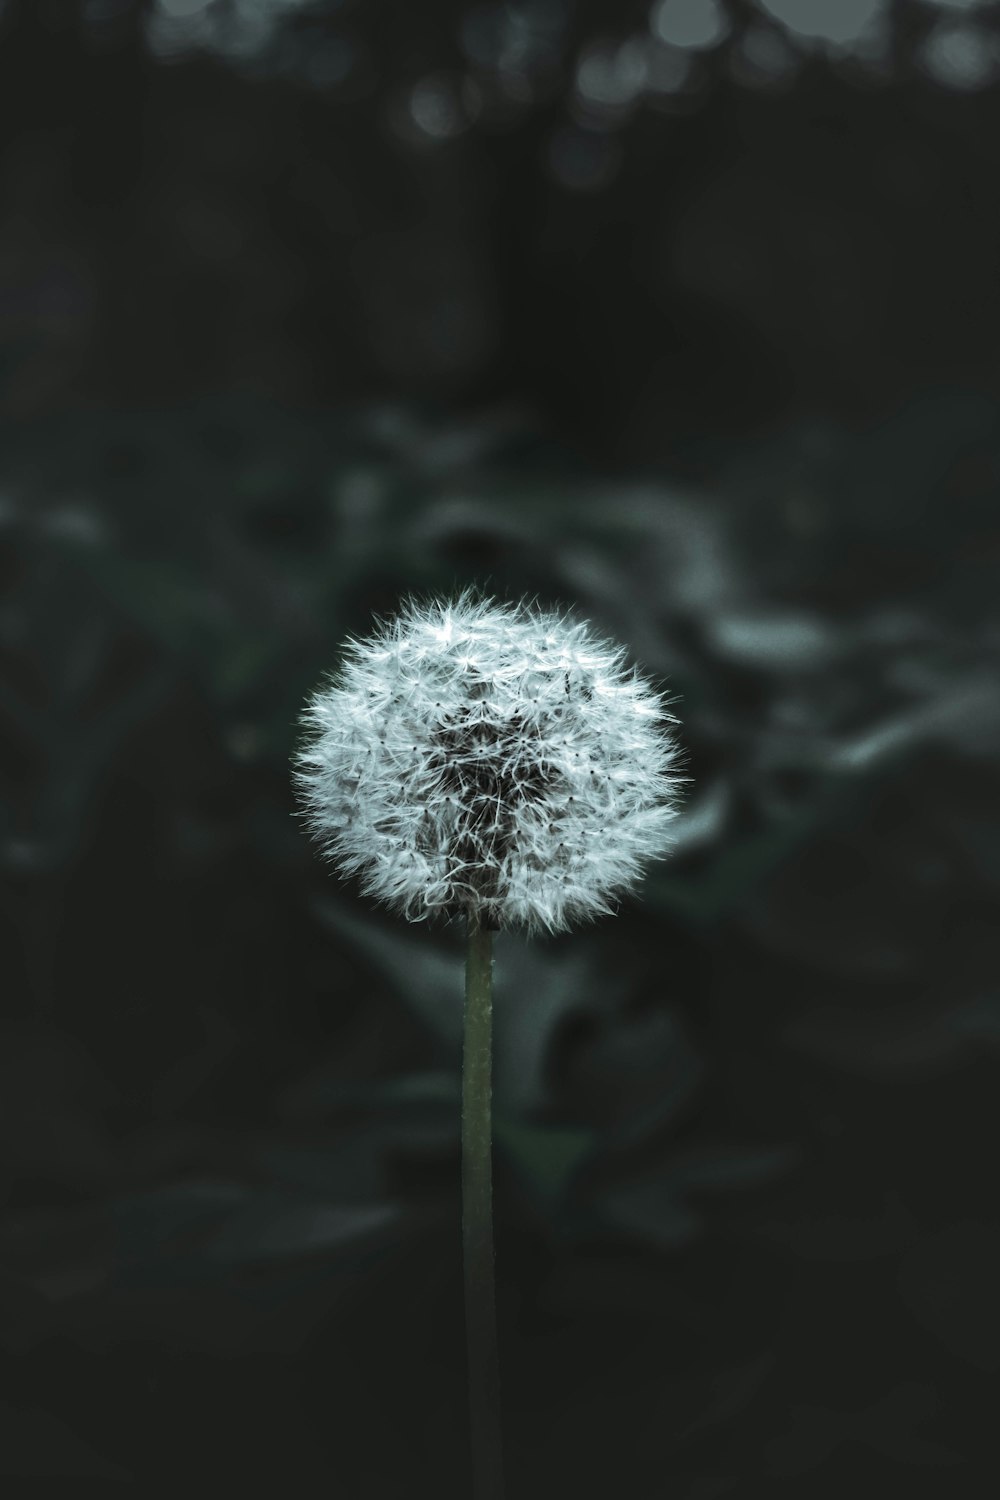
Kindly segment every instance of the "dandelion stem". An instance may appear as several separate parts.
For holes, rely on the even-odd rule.
[[[481,925],[475,912],[469,912],[464,1027],[462,1110],[462,1217],[468,1387],[475,1500],[504,1500],[492,1210],[491,1097],[492,1026],[492,932]]]

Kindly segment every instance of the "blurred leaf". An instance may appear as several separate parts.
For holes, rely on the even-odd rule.
[[[700,925],[712,925],[730,914],[748,892],[756,891],[796,848],[806,843],[826,818],[815,809],[775,823],[756,834],[739,839],[732,839],[713,856],[706,870],[695,874],[672,873],[668,864],[658,868],[649,875],[645,886],[646,898],[650,903],[675,913],[680,919]]]
[[[258,1193],[244,1202],[211,1237],[206,1246],[206,1255],[211,1260],[230,1264],[342,1250],[370,1249],[393,1241],[391,1231],[401,1220],[400,1208],[390,1204],[337,1205],[318,1201],[312,1202],[276,1193]]]
[[[832,621],[801,611],[758,611],[751,613],[723,613],[711,620],[711,642],[722,658],[763,669],[770,673],[817,671],[827,667],[843,653],[846,645]]]
[[[187,1258],[204,1243],[211,1230],[247,1200],[252,1189],[232,1181],[207,1179],[180,1183],[118,1198],[110,1206],[115,1245],[115,1259],[122,1269],[149,1266],[165,1258]]]
[[[928,742],[951,742],[960,752],[967,747],[979,753],[988,753],[1000,746],[1000,690],[995,679],[984,681],[980,679],[960,683],[957,687],[915,704],[908,709],[830,747],[827,758],[830,768],[855,773],[868,772]]]
[[[752,1150],[741,1146],[704,1148],[680,1154],[667,1161],[659,1172],[645,1174],[607,1188],[603,1187],[588,1195],[588,1205],[596,1212],[600,1220],[662,1249],[687,1243],[699,1234],[704,1220],[690,1199],[702,1192],[737,1191],[767,1182],[789,1170],[801,1158],[798,1147],[790,1145]]]
[[[494,1047],[497,1096],[509,1117],[521,1117],[543,1107],[546,1101],[545,1072],[554,1035],[559,1024],[570,1014],[588,1013],[598,1006],[612,1009],[621,1003],[638,978],[635,956],[616,948],[609,957],[606,938],[585,932],[552,941],[528,941],[519,934],[500,934],[495,945]]]
[[[214,1274],[212,1268],[254,1261],[371,1248],[391,1241],[401,1210],[390,1203],[337,1203],[292,1191],[219,1180],[187,1181],[115,1200],[112,1206],[119,1285],[134,1286],[198,1279]]]
[[[494,1117],[494,1134],[497,1146],[510,1162],[519,1177],[542,1207],[550,1213],[558,1210],[579,1167],[593,1151],[597,1137],[597,1131],[584,1127],[564,1127],[519,1123]]]
[[[677,1009],[660,1003],[635,1011],[607,1010],[585,1045],[576,1047],[574,1057],[565,1061],[558,1084],[552,1084],[562,1104],[577,1118],[599,1120],[603,1126],[599,1150],[602,1163],[621,1160],[677,1119],[698,1093],[705,1074],[704,1061]]]
[[[461,952],[445,953],[426,925],[415,926],[412,937],[405,924],[396,921],[392,924],[359,914],[333,897],[325,896],[312,899],[311,908],[324,926],[355,949],[405,1003],[411,1006],[428,1028],[455,1050],[461,1047],[464,985],[464,958]]]
[[[381,1200],[385,1193],[385,1160],[390,1141],[409,1123],[368,1119],[359,1127],[339,1131],[331,1137],[304,1141],[265,1137],[247,1150],[247,1164],[255,1176],[262,1175],[270,1186],[330,1202],[373,1203]]]
[[[670,859],[674,860],[703,848],[722,842],[732,808],[733,794],[731,785],[717,778],[708,787],[691,798],[674,819],[671,832],[672,840]]]
[[[440,1115],[458,1120],[461,1103],[461,1083],[458,1071],[439,1070],[404,1074],[359,1085],[346,1084],[339,1072],[332,1074],[321,1066],[282,1094],[283,1105],[297,1115],[323,1116],[356,1111],[388,1117],[405,1114],[423,1118]]]

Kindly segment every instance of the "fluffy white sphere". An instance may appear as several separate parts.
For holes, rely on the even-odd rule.
[[[310,827],[341,874],[360,876],[363,891],[415,921],[437,913],[475,912],[484,926],[555,932],[613,910],[613,901],[639,880],[646,862],[666,854],[681,782],[666,703],[625,659],[625,649],[596,638],[587,624],[525,604],[499,603],[467,590],[453,600],[409,601],[368,639],[348,642],[341,665],[309,701],[302,719],[308,736],[295,758],[294,774]]]

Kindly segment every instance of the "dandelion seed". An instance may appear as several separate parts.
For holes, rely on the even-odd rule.
[[[409,601],[368,639],[348,643],[341,665],[312,697],[303,717],[308,739],[296,757],[295,776],[310,827],[331,861],[345,875],[359,875],[364,892],[417,922],[441,911],[464,912],[485,927],[554,932],[613,911],[615,899],[634,887],[649,861],[668,853],[680,786],[672,718],[661,696],[626,662],[624,649],[596,638],[589,624],[529,605],[500,603],[467,589],[453,600]],[[445,872],[429,875],[428,857],[444,855]],[[404,658],[409,668],[405,690],[397,675]]]

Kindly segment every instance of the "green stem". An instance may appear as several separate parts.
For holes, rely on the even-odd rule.
[[[503,1500],[503,1481],[492,1208],[491,1109],[492,1011],[492,933],[481,926],[475,913],[468,915],[462,1099],[462,1207],[467,1359],[474,1485],[473,1500]]]

